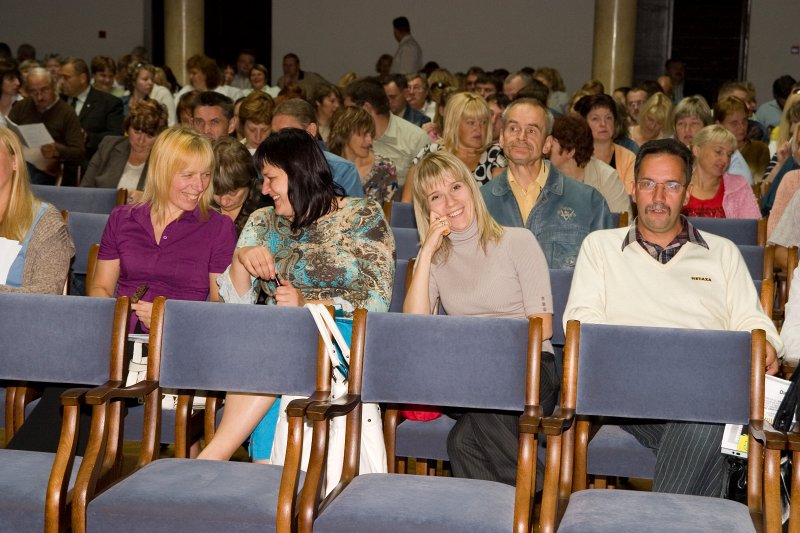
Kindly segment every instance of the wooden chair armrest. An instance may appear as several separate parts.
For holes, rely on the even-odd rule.
[[[344,415],[349,413],[360,404],[361,396],[359,395],[346,394],[340,398],[332,401],[315,402],[307,408],[306,414],[311,421],[319,421],[338,416]]]
[[[142,398],[159,387],[158,381],[152,381],[144,380],[128,387],[123,387],[121,381],[113,382],[109,382],[109,384],[93,389],[86,394],[86,403],[90,405],[98,405],[112,400],[134,398]]]
[[[543,417],[541,421],[541,426],[546,435],[559,435],[569,429],[573,424],[575,417],[575,413],[573,409],[565,409],[557,406],[552,415],[548,417]]]
[[[520,417],[519,428],[520,433],[524,433],[537,434],[541,425],[542,417],[542,411],[540,406],[536,405],[528,405],[523,413]]]
[[[752,420],[749,425],[749,433],[767,449],[780,450],[786,449],[787,443],[787,435],[774,429],[768,421],[764,420]]]
[[[305,416],[307,410],[310,405],[320,402],[325,402],[329,399],[330,393],[329,391],[317,391],[308,398],[301,398],[291,401],[288,405],[286,409],[287,416]]]
[[[60,397],[60,401],[62,406],[68,406],[81,405],[84,401],[86,393],[93,389],[90,388],[72,388],[74,389],[69,389],[63,392]]]
[[[800,451],[800,428],[786,433],[787,441],[787,448],[792,451]]]

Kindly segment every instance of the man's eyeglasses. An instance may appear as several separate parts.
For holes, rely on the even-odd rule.
[[[679,193],[682,189],[684,185],[676,181],[669,181],[661,183],[646,178],[644,179],[638,179],[635,183],[638,190],[642,192],[652,192],[656,190],[659,185],[663,186],[665,192],[673,194]]]

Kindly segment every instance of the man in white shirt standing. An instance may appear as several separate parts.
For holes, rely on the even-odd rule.
[[[393,59],[391,73],[409,74],[419,72],[422,67],[422,51],[420,46],[411,34],[410,23],[406,17],[398,17],[393,20],[394,36],[399,44]]]
[[[570,295],[564,314],[564,324],[572,319],[593,323],[717,330],[747,331],[764,329],[767,339],[766,373],[775,374],[779,367],[778,357],[784,350],[775,326],[762,310],[759,297],[741,254],[733,243],[724,238],[697,230],[679,213],[689,195],[692,157],[688,149],[673,138],[645,142],[636,159],[633,193],[639,215],[630,227],[592,232],[584,239],[574,272]],[[724,425],[675,422],[644,421],[620,426],[656,453],[656,470],[653,488],[656,492],[716,496],[722,493],[726,465],[720,447]],[[665,345],[664,357],[670,357],[669,347]]]

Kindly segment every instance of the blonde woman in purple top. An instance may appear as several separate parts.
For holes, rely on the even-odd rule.
[[[110,297],[115,294],[126,296],[134,295],[139,287],[148,286],[140,302],[132,304],[131,330],[149,331],[153,298],[160,296],[175,299],[199,301],[205,300],[219,301],[216,279],[230,264],[236,241],[234,225],[230,219],[209,208],[212,195],[211,177],[214,167],[214,155],[210,142],[196,132],[180,127],[162,132],[156,140],[149,159],[145,190],[139,203],[116,207],[111,214],[102,238],[96,272],[88,291],[89,296]]]

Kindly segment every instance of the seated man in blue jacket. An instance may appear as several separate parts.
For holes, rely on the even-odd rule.
[[[522,98],[512,102],[503,112],[503,129],[500,135],[500,143],[508,162],[508,168],[480,189],[490,214],[503,226],[526,227],[533,232],[543,250],[550,269],[573,268],[583,239],[593,230],[612,228],[612,218],[605,200],[597,190],[562,174],[544,158],[550,152],[553,117],[537,99]]]

